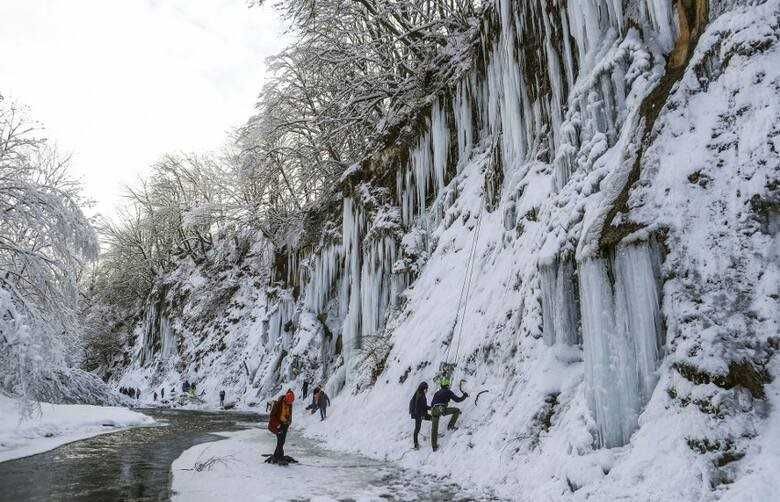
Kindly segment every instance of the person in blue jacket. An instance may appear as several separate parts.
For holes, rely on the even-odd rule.
[[[430,420],[431,418],[429,411],[430,407],[427,402],[426,393],[429,385],[425,382],[421,382],[410,401],[409,410],[411,417],[415,422],[413,437],[413,445],[414,449],[419,449],[419,444],[418,437],[421,426],[422,420]]]
[[[431,435],[432,450],[437,451],[438,428],[439,420],[441,416],[451,415],[447,428],[449,430],[456,430],[455,425],[460,414],[460,409],[456,407],[449,407],[450,400],[457,402],[461,402],[468,397],[468,392],[459,397],[449,388],[451,383],[450,378],[444,377],[440,381],[441,388],[434,394],[431,404],[431,420],[432,424]]]

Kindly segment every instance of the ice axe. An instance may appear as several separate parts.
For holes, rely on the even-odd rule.
[[[489,392],[489,390],[482,390],[476,395],[475,400],[475,406],[478,405],[478,400],[481,395],[485,393]]]
[[[478,400],[481,395],[485,393],[489,392],[489,390],[483,390],[479,392],[478,392],[475,398],[475,406],[478,405]],[[459,389],[462,395],[463,394],[465,393],[463,386],[466,381],[462,378],[459,383]]]

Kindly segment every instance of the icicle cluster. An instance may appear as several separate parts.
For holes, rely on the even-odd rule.
[[[308,284],[306,290],[306,303],[308,308],[317,313],[322,312],[331,296],[331,292],[335,286],[342,269],[344,256],[344,249],[342,245],[338,244],[330,244],[312,257],[311,259]]]
[[[536,159],[551,164],[554,190],[560,190],[576,171],[588,172],[597,158],[615,143],[627,115],[625,99],[647,81],[655,60],[671,48],[675,34],[670,2],[647,0],[625,8],[621,0],[564,2],[495,0],[495,17],[485,25],[481,47],[482,64],[465,74],[448,96],[439,96],[431,101],[430,112],[419,120],[421,132],[408,149],[408,161],[397,169],[394,192],[403,229],[420,228],[428,231],[437,225],[452,197],[440,196],[454,177],[479,147],[494,156],[492,163],[500,171],[517,176]],[[632,282],[623,278],[613,287],[606,272],[608,260],[590,260],[581,266],[580,296],[592,288],[599,292],[583,301],[582,324],[580,328],[578,288],[573,257],[540,268],[545,343],[583,344],[593,396],[591,402],[606,445],[622,444],[635,426],[636,416],[651,392],[657,355],[639,342],[626,343],[626,323],[641,324],[649,337],[650,324],[638,320],[657,316],[657,289],[647,273],[644,281]],[[383,328],[387,312],[412,278],[404,267],[396,267],[401,248],[396,234],[372,234],[378,216],[365,208],[359,190],[343,199],[341,245],[324,246],[311,262],[306,295],[308,309],[322,313],[336,289],[343,326],[344,359],[348,364],[365,339]],[[611,267],[623,266],[625,260],[639,260],[643,247],[620,249]],[[655,295],[656,300],[635,305],[625,298],[625,288],[635,288],[632,298]],[[519,215],[514,210],[505,214],[505,228],[513,228]],[[655,37],[653,50],[642,37]],[[643,375],[628,383],[627,374]],[[346,380],[350,381],[351,369],[347,363]],[[646,34],[629,26],[648,28]],[[606,308],[604,318],[594,315]],[[615,409],[624,410],[614,419]]]
[[[140,356],[140,361],[142,365],[147,361],[151,361],[158,351],[164,360],[177,354],[177,348],[175,334],[170,321],[165,313],[163,308],[164,302],[160,299],[157,301],[151,302],[146,309],[142,334],[143,338],[142,348]]]
[[[291,324],[295,318],[296,309],[294,299],[289,295],[287,291],[281,291],[281,295],[277,302],[268,315],[268,328],[266,344],[269,348],[281,342],[285,339],[282,335],[291,329]],[[287,339],[291,338],[288,335]]]
[[[587,393],[599,431],[599,438],[602,446],[611,447],[625,445],[638,425],[637,420],[642,408],[648,401],[657,381],[656,370],[660,351],[663,344],[658,283],[660,264],[658,250],[646,243],[620,246],[611,258],[605,259],[589,259],[580,265],[580,294],[582,309],[583,347]]]
[[[450,131],[446,111],[438,99],[432,106],[431,115],[425,122],[427,131],[420,137],[415,147],[409,153],[409,167],[398,171],[396,179],[396,188],[398,201],[404,225],[409,226],[425,212],[427,196],[432,192],[437,193],[444,189],[446,171],[449,160],[450,140]],[[461,108],[470,106],[461,102]]]
[[[540,268],[540,274],[542,293],[543,321],[543,336],[546,344],[552,346],[557,342],[572,345],[580,344],[577,286],[573,259],[559,259],[554,263]]]

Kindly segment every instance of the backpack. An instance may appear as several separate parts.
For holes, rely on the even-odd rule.
[[[281,430],[281,423],[280,419],[281,409],[281,399],[275,401],[271,409],[268,424],[268,430],[277,435]]]

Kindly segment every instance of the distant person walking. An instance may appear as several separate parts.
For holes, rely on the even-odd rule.
[[[310,410],[310,414],[314,414],[315,412],[318,408],[318,399],[320,391],[320,387],[318,386],[313,390],[312,395],[312,401],[309,406],[306,407],[306,410]]]
[[[423,419],[424,420],[431,420],[431,416],[429,412],[430,407],[427,403],[426,393],[428,389],[428,384],[425,382],[421,382],[410,401],[409,410],[411,417],[415,423],[413,435],[413,446],[415,450],[419,449],[419,444],[418,437]]]
[[[225,393],[224,389],[222,390],[221,390],[219,394],[220,402],[220,407],[224,408]]]
[[[330,406],[330,400],[328,396],[324,390],[320,389],[318,396],[317,402],[321,417],[321,421],[325,421],[327,413],[326,412],[328,406]]]
[[[276,435],[277,441],[275,451],[267,461],[273,463],[285,465],[293,459],[284,455],[284,446],[288,430],[292,422],[293,412],[293,404],[295,396],[292,390],[288,389],[284,396],[275,401],[272,407],[267,428]]]
[[[162,387],[160,393],[161,397],[161,400],[164,399],[165,393],[164,387],[163,389]]]
[[[306,380],[304,380],[302,387],[302,398],[305,399],[307,398],[308,392],[309,382]]]

